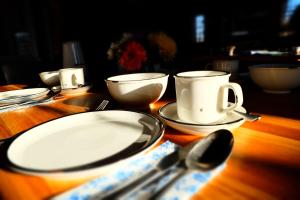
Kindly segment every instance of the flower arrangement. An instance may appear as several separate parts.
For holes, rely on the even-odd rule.
[[[133,72],[138,71],[145,67],[153,65],[162,64],[163,62],[167,62],[172,61],[176,54],[177,50],[177,46],[175,41],[169,36],[163,32],[152,32],[144,36],[144,35],[129,33],[123,33],[122,38],[118,41],[111,43],[110,47],[107,52],[108,59],[116,61],[118,65],[124,70],[128,72]]]

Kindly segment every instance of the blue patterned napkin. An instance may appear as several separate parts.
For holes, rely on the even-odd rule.
[[[129,183],[144,175],[151,170],[154,169],[156,164],[164,157],[175,151],[177,145],[167,140],[166,142],[142,156],[135,157],[125,162],[119,167],[109,172],[102,176],[54,197],[53,200],[78,200],[101,199],[102,196],[121,187],[121,185]],[[216,175],[224,169],[224,164],[214,170],[205,173],[197,171],[193,171],[184,175],[175,182],[170,189],[169,189],[159,198],[164,199],[189,199],[198,191],[210,180]],[[131,195],[125,196],[121,199],[146,199],[154,192],[165,186],[166,181],[173,177],[175,173],[173,173],[171,168],[170,172],[157,183],[153,184],[146,188],[143,188]],[[173,170],[176,170],[175,166]]]

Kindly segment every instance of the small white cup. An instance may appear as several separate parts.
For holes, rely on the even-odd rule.
[[[63,68],[65,69],[60,69],[59,72],[60,84],[62,89],[66,89],[77,88],[81,85],[84,85],[84,75],[83,68]]]
[[[241,106],[243,102],[243,95],[242,90],[239,84],[235,83],[229,82],[230,73],[221,71],[191,71],[179,73],[174,76],[175,80],[176,95],[177,107],[177,111],[178,117],[182,120],[186,122],[191,122],[203,124],[207,124],[215,122],[222,119],[226,116],[226,113]],[[229,105],[228,98],[228,89],[231,89],[233,92],[235,97],[235,101]]]

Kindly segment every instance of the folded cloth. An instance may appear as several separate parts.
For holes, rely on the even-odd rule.
[[[100,177],[94,179],[90,181],[52,198],[52,200],[74,200],[72,199],[80,200],[99,199],[106,194],[116,190],[125,184],[132,182],[155,168],[155,167],[162,158],[172,153],[177,149],[177,145],[167,140],[166,142],[142,156],[135,157],[127,161],[122,163],[122,165]],[[183,176],[174,183],[162,196],[163,199],[189,199],[210,180],[224,168],[224,165],[223,165],[209,172],[204,172],[194,171]],[[162,178],[158,183],[153,184],[146,188],[143,188],[136,193],[127,197],[129,199],[144,199],[148,196],[151,196],[151,193],[156,191],[165,186],[168,179],[172,178],[172,169],[169,174]]]

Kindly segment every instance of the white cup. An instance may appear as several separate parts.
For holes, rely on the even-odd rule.
[[[243,102],[243,95],[242,90],[239,84],[235,83],[229,82],[230,73],[221,71],[190,71],[176,74],[175,76],[176,99],[177,103],[177,111],[178,117],[182,120],[186,122],[191,122],[203,124],[208,124],[223,119],[226,115],[226,113],[241,106]],[[229,104],[228,99],[228,89],[232,90],[235,98],[235,102]]]
[[[81,85],[84,85],[84,75],[83,68],[65,68],[59,70],[59,75],[61,87],[62,89],[66,89],[77,88]]]
[[[215,60],[211,63],[207,64],[206,69],[208,69],[208,65],[209,66],[211,65],[213,70],[222,71],[228,72],[231,73],[230,80],[234,80],[237,79],[238,70],[239,66],[239,60],[227,60],[223,59],[225,60]]]

